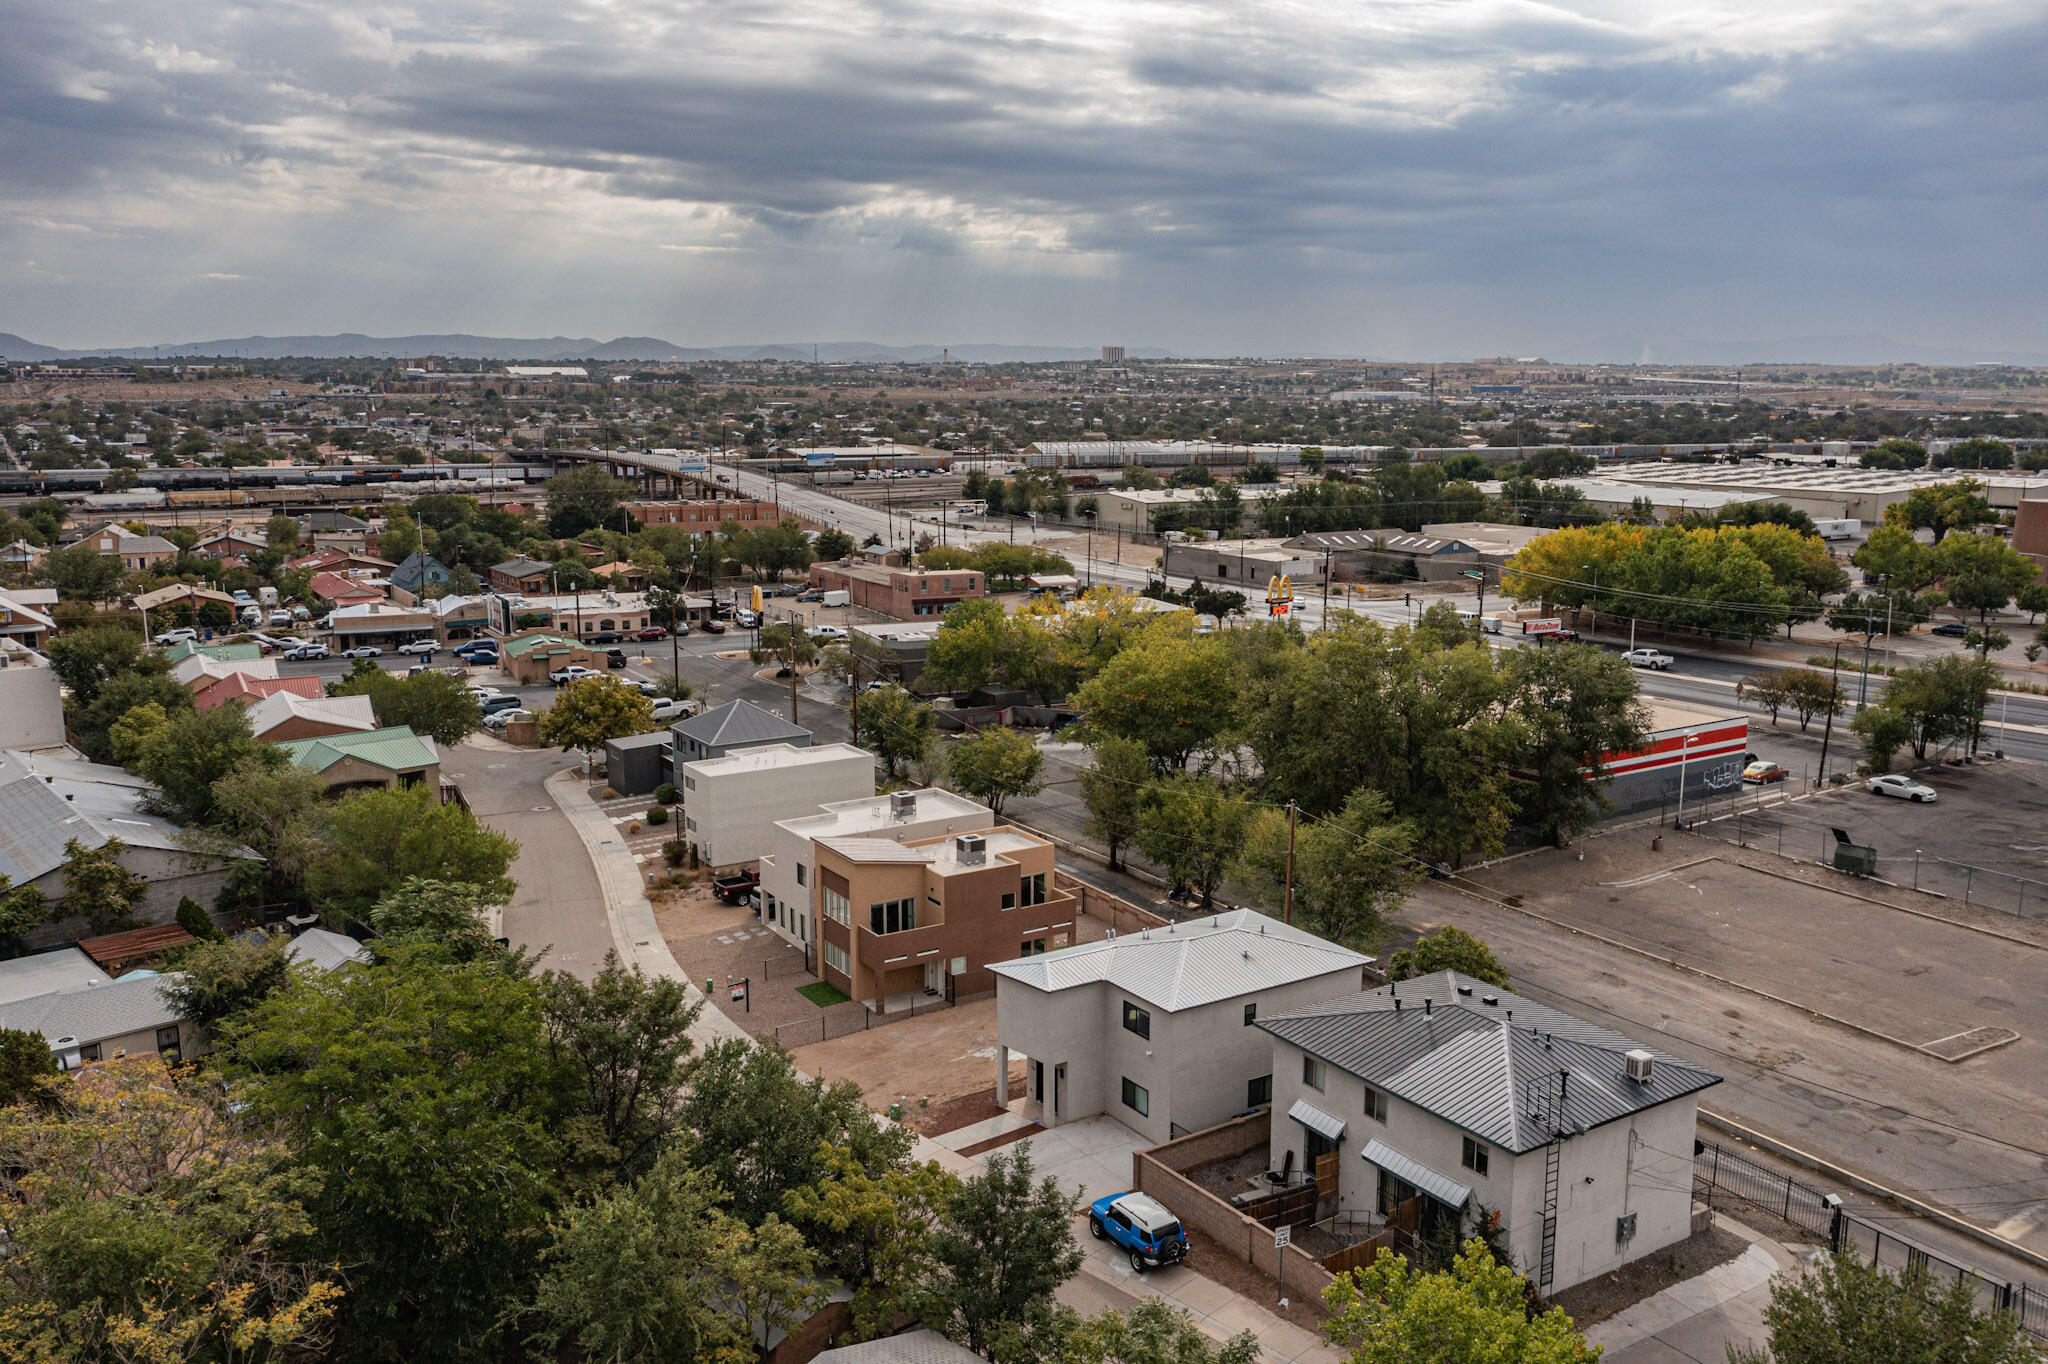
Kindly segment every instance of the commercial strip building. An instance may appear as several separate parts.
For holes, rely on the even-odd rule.
[[[1643,700],[1650,713],[1650,739],[1642,750],[1604,756],[1600,771],[1611,779],[1605,793],[1619,814],[1677,805],[1682,781],[1687,802],[1703,802],[1739,791],[1747,754],[1748,718],[1741,713],[1647,697]]]
[[[1095,528],[1101,531],[1148,532],[1156,528],[1160,512],[1168,508],[1191,508],[1200,504],[1210,495],[1209,490],[1200,488],[1124,489],[1111,488],[1093,491],[1097,509]],[[1236,487],[1241,501],[1244,528],[1255,525],[1263,501],[1283,494],[1287,490],[1281,484],[1249,484]]]
[[[1168,541],[1162,557],[1162,568],[1167,575],[1196,577],[1216,587],[1263,590],[1273,577],[1287,576],[1297,584],[1320,583],[1323,569],[1321,554],[1304,548],[1298,540],[1264,539],[1220,540],[1196,539]]]
[[[661,501],[623,503],[620,508],[641,525],[675,526],[696,534],[713,534],[729,526],[744,530],[770,528],[778,524],[775,504],[771,502],[736,498],[719,500],[667,502]]]
[[[1881,521],[1886,508],[1909,497],[1915,490],[1968,477],[1985,485],[1985,495],[1995,509],[2010,512],[2026,499],[2048,495],[2048,475],[1979,470],[1897,470],[1863,469],[1814,457],[1781,457],[1730,464],[1636,463],[1602,468],[1600,482],[1615,489],[1654,490],[1661,504],[1665,493],[1677,500],[1713,495],[1737,502],[1762,501],[1783,502],[1818,519],[1854,519],[1871,525]],[[1566,480],[1579,487],[1584,480]]]
[[[820,939],[818,957],[822,979],[880,1012],[909,1006],[925,998],[960,999],[994,989],[992,964],[1067,947],[1075,941],[1075,898],[1054,886],[1054,847],[1049,841],[1007,825],[907,843],[880,837],[829,837],[813,841],[816,888],[813,912]]]
[[[334,608],[324,619],[324,626],[342,646],[369,645],[394,647],[413,640],[431,637],[437,624],[437,616],[433,611],[422,607],[403,607],[384,601],[373,601]]]
[[[785,742],[745,747],[719,756],[693,760],[685,756],[679,724],[675,757],[684,839],[695,848],[700,861],[718,870],[757,861],[771,850],[774,823],[828,803],[870,796],[874,793],[874,757],[846,743],[800,747]]]
[[[1691,1233],[1693,1147],[1700,1093],[1721,1078],[1610,1031],[1473,978],[1443,972],[1257,1019],[1272,1043],[1271,1167],[1313,1182],[1317,1213],[1372,1229],[1391,1226],[1420,1241],[1445,1228],[1460,1232],[1496,1213],[1514,1265],[1546,1296],[1677,1243]]]
[[[1354,995],[1376,979],[1365,973],[1374,960],[1247,908],[993,965],[997,999],[996,1076],[1005,1086],[1012,1052],[1028,1058],[1024,1107],[1045,1128],[1105,1113],[1156,1142],[1209,1126],[1271,1101],[1273,1063],[1272,1039],[1252,1026],[1259,1018],[1336,997]]]
[[[488,614],[491,627],[502,633],[541,625],[593,644],[615,643],[653,625],[668,626],[667,612],[656,615],[643,592],[620,593],[603,588],[585,592],[556,594],[502,593],[488,598]],[[679,619],[693,618],[687,605],[679,611]]]
[[[818,936],[815,906],[816,868],[814,841],[829,838],[882,838],[898,841],[925,839],[986,828],[994,822],[991,810],[981,804],[946,790],[926,789],[874,795],[810,806],[815,812],[776,821],[768,835],[768,848],[760,859],[762,921],[774,932],[803,951],[815,971]]]
[[[522,630],[500,641],[500,668],[521,685],[534,685],[547,681],[551,672],[572,665],[603,669],[605,665],[602,653],[597,646],[584,645],[551,629],[535,628]]]
[[[968,569],[929,571],[853,563],[815,563],[809,570],[809,586],[820,591],[847,591],[852,604],[900,620],[943,615],[947,608],[963,600],[978,599],[987,595],[984,574]]]

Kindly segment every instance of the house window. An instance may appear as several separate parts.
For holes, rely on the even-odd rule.
[[[684,786],[686,790],[693,791],[697,788],[694,778],[686,775],[684,779]]]
[[[1483,1177],[1487,1175],[1489,1151],[1487,1146],[1469,1137],[1464,1137],[1463,1143],[1461,1163],[1466,1168]]]
[[[1121,1080],[1123,1104],[1144,1116],[1149,1116],[1149,1092],[1145,1087],[1137,1085],[1126,1076]]]
[[[156,1050],[165,1061],[175,1064],[181,1059],[180,1034],[178,1026],[174,1024],[156,1029]]]
[[[1150,1012],[1140,1007],[1128,1000],[1124,1000],[1122,1008],[1122,1025],[1125,1030],[1148,1040],[1150,1036]]]
[[[1249,1081],[1247,1087],[1246,1107],[1250,1108],[1270,1104],[1272,1100],[1272,1076],[1268,1074]]]
[[[795,865],[795,878],[798,885],[802,887],[807,885],[807,867],[803,864],[799,863]]]
[[[1010,910],[1015,908],[1017,904],[1017,895],[1013,892],[1006,892],[1002,894],[1000,908],[1004,910]]]
[[[1046,877],[1045,873],[1038,873],[1020,878],[1021,903],[1027,907],[1045,903],[1047,896]]]
[[[850,958],[844,950],[827,941],[821,944],[822,959],[828,967],[850,976]]]
[[[1304,1084],[1317,1091],[1324,1091],[1326,1084],[1326,1068],[1323,1062],[1311,1056],[1303,1056],[1302,1080]]]
[[[1388,1121],[1387,1095],[1368,1085],[1364,1090],[1364,1112],[1367,1117],[1383,1125]]]
[[[1257,1002],[1253,1002],[1243,1005],[1243,1026],[1250,1026],[1255,1023],[1257,1015]]]
[[[893,933],[916,928],[916,902],[914,897],[870,904],[870,929],[877,934]]]
[[[1022,941],[1019,952],[1020,957],[1026,957],[1045,954],[1048,949],[1048,941],[1045,937]]]
[[[842,925],[850,925],[850,903],[846,896],[827,887],[820,889],[821,908],[825,916]]]

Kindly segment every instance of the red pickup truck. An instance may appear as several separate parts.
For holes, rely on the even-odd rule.
[[[714,879],[712,886],[715,898],[724,903],[736,905],[746,902],[760,883],[759,869],[756,865],[726,877]]]

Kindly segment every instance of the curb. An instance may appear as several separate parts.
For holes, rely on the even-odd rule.
[[[546,790],[576,830],[590,858],[606,908],[607,922],[620,963],[640,969],[650,976],[681,982],[691,1003],[702,1007],[689,1032],[700,1050],[716,1042],[736,1039],[752,1044],[753,1039],[712,1004],[675,959],[655,921],[653,908],[645,893],[638,866],[629,860],[613,826],[590,796],[575,769],[567,769],[546,780]]]

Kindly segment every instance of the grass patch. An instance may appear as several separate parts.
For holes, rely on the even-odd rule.
[[[850,997],[831,983],[819,981],[800,987],[797,992],[818,1007],[823,1008],[849,1001]]]

